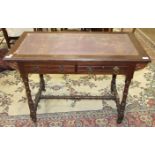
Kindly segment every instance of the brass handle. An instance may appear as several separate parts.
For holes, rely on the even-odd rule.
[[[113,73],[115,74],[119,74],[120,68],[117,66],[116,65],[113,69]]]
[[[39,71],[40,67],[39,69],[39,66],[35,66],[31,68],[34,70],[32,71]]]
[[[94,78],[95,82],[97,78],[95,74],[93,74],[93,68],[89,66],[88,69],[88,71],[90,75],[90,77]]]
[[[91,75],[93,72],[93,71],[92,67],[89,66],[88,69],[88,71]]]

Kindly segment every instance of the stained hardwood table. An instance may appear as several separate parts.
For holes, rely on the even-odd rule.
[[[24,83],[30,111],[30,116],[35,123],[37,120],[37,115],[36,117],[38,102],[39,104],[40,99],[99,99],[115,100],[116,104],[118,115],[117,123],[121,123],[124,117],[124,114],[129,87],[135,71],[140,66],[144,66],[151,61],[149,57],[136,39],[133,34],[123,33],[106,33],[98,32],[100,33],[78,32],[73,32],[69,33],[65,32],[43,33],[39,32],[25,32],[20,38],[7,56],[5,56],[5,60],[9,62],[13,62],[17,64],[20,73]],[[112,74],[111,89],[111,96],[49,96],[42,95],[42,91],[45,91],[45,87],[44,74]],[[32,99],[28,76],[31,73],[39,74],[40,78],[40,87],[34,101]],[[120,74],[125,75],[125,84],[123,92],[123,96],[121,102],[118,95],[116,87],[116,77]]]

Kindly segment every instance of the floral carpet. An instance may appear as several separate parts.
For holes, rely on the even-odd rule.
[[[125,117],[122,123],[118,125],[116,122],[117,118],[117,113],[116,106],[114,101],[98,100],[40,100],[37,115],[38,120],[36,125],[31,120],[29,116],[29,111],[24,87],[22,82],[18,71],[5,71],[0,73],[0,126],[11,126],[15,127],[34,126],[45,126],[84,127],[86,126],[91,127],[120,126],[155,126],[155,63],[151,62],[146,68],[136,71],[130,87],[126,108]],[[90,75],[45,75],[46,86],[46,90],[45,94],[60,95],[102,95],[109,94],[110,90],[109,86],[111,81],[111,75],[100,75],[96,76]],[[39,76],[34,74],[29,76],[30,80],[30,85],[32,92],[33,98],[39,87]],[[118,76],[117,81],[117,88],[121,98],[124,85],[124,76]],[[149,50],[153,50],[145,45],[145,49],[149,52]]]

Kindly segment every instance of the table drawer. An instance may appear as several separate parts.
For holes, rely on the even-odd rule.
[[[24,66],[26,72],[31,73],[49,73],[64,74],[64,73],[69,74],[70,72],[70,74],[75,72],[75,67],[72,65],[47,65],[49,66],[45,65],[26,65],[28,66]]]
[[[87,66],[79,65],[80,66],[76,65],[54,65],[48,64],[50,65],[44,64],[33,64],[27,65],[28,64],[24,65],[24,70],[28,73],[44,73],[62,74],[102,74],[106,73],[111,74],[122,74],[127,72],[128,71],[127,66],[97,66],[85,65]]]
[[[118,66],[120,67],[116,66],[78,66],[78,73],[85,74],[98,74],[109,73],[113,74],[111,73],[120,74],[125,73],[127,69],[127,66]]]

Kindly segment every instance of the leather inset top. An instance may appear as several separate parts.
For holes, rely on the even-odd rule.
[[[27,35],[17,50],[16,49],[15,55],[26,55],[44,55],[48,56],[58,55],[56,56],[63,55],[93,55],[104,56],[110,55],[119,56],[132,55],[130,56],[138,55],[138,52],[129,37],[128,34],[116,34],[96,33],[28,33]]]

